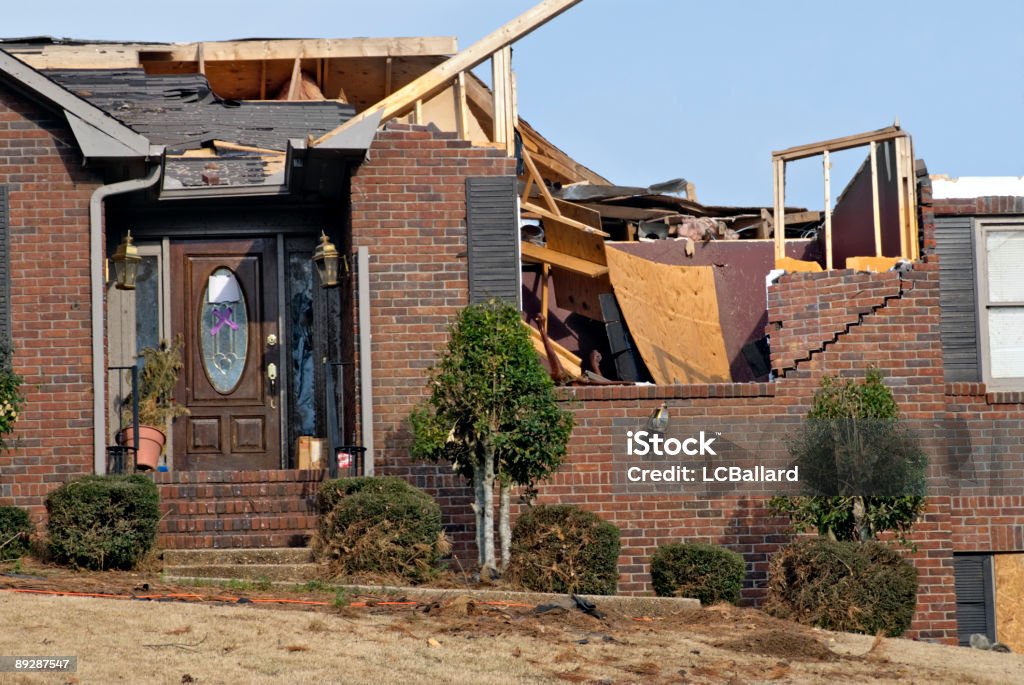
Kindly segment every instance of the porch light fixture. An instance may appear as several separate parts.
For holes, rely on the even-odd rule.
[[[141,260],[138,249],[133,243],[130,231],[128,231],[111,259],[114,265],[116,284],[116,288],[123,290],[134,290],[136,286],[136,281]]]
[[[321,288],[329,288],[338,286],[339,251],[322,230],[320,243],[316,248],[312,258],[318,273]]]

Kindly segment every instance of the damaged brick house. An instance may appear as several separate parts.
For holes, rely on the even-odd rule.
[[[15,449],[0,456],[0,501],[36,508],[47,491],[76,474],[106,471],[126,365],[160,336],[184,335],[187,366],[179,397],[193,413],[177,423],[168,455],[170,472],[156,474],[167,513],[159,538],[164,547],[268,547],[302,544],[313,525],[312,495],[324,472],[300,469],[296,442],[307,435],[365,447],[365,472],[404,476],[440,500],[459,556],[472,559],[468,490],[445,469],[409,462],[407,419],[453,315],[469,301],[499,295],[521,302],[537,344],[578,418],[568,460],[540,500],[579,503],[622,528],[621,591],[649,592],[649,557],[658,544],[681,539],[710,541],[743,552],[748,562],[747,601],[762,597],[768,556],[788,540],[785,522],[768,516],[763,491],[691,494],[678,489],[632,490],[622,482],[623,436],[664,402],[676,423],[698,421],[768,459],[785,460],[781,434],[804,414],[822,375],[881,368],[907,417],[931,428],[924,440],[937,464],[954,444],[970,487],[938,473],[925,519],[916,532],[921,588],[914,635],[955,642],[959,629],[993,633],[1010,646],[1022,638],[1004,634],[1022,591],[1013,584],[1024,550],[1021,357],[1004,319],[1015,315],[1012,282],[984,247],[992,235],[1015,234],[1021,201],[977,197],[934,200],[924,167],[915,171],[909,137],[897,127],[775,153],[776,195],[771,207],[703,206],[686,180],[647,188],[617,186],[568,157],[517,116],[507,44],[573,3],[546,3],[547,16],[526,15],[501,37],[459,52],[451,39],[256,41],[176,45],[11,41],[0,44],[0,208],[9,288],[5,321],[28,396]],[[820,213],[784,207],[785,162],[855,146],[869,147],[868,160],[835,203]],[[136,291],[116,290],[103,267],[129,229],[144,258]],[[320,289],[311,257],[322,230],[345,257],[340,288]],[[205,347],[231,320],[242,331],[227,361]],[[218,303],[209,294],[213,276],[236,284],[237,295]],[[467,70],[491,57],[495,85],[490,91]],[[204,313],[225,319],[217,334],[202,324]],[[902,257],[910,270],[889,270]]]

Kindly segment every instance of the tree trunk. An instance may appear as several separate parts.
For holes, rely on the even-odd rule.
[[[483,510],[483,544],[481,570],[481,578],[491,579],[497,569],[494,545],[494,493],[495,477],[494,458],[492,450],[488,449],[485,453],[485,460],[483,472],[482,494],[483,498],[481,503]]]
[[[864,497],[856,495],[853,499],[853,514],[858,535],[860,542],[866,542],[871,539],[871,533],[866,518],[866,509]]]
[[[475,517],[475,526],[476,540],[478,551],[478,566],[482,568],[485,564],[484,523],[484,475],[482,465],[478,464],[473,473],[473,478],[474,500],[472,507]]]
[[[500,485],[499,514],[499,531],[500,541],[501,569],[502,573],[506,572],[510,559],[511,535],[510,514],[511,484],[503,481]]]

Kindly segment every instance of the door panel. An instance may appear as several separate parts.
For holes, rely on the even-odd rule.
[[[190,409],[190,415],[175,421],[174,467],[184,470],[232,469],[274,469],[280,467],[280,415],[277,383],[268,379],[269,364],[279,365],[278,347],[266,344],[270,334],[279,339],[276,241],[272,239],[187,241],[172,243],[172,333],[184,336],[184,369],[177,399]]]

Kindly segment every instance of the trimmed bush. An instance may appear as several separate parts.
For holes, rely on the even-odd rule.
[[[901,635],[910,625],[916,604],[917,570],[893,548],[877,542],[861,543],[831,540],[821,537],[799,541],[780,551],[771,560],[769,571],[769,593],[766,610],[775,616],[832,630],[863,633],[873,635],[880,632],[893,637]]]
[[[48,514],[48,547],[56,563],[96,570],[134,568],[154,545],[159,519],[159,494],[154,481],[142,475],[108,476],[94,475],[68,482],[47,496],[45,503]]]
[[[519,517],[512,532],[511,559],[505,576],[530,590],[544,592],[608,595],[616,593],[618,576],[617,564],[620,546],[619,529],[595,514],[573,505],[541,505],[526,510]]]
[[[397,477],[359,477],[323,482],[318,491],[319,528],[313,546],[317,558],[328,563],[334,576],[346,576],[363,574],[384,575],[397,575],[414,582],[425,581],[434,574],[439,560],[450,548],[443,534],[440,508],[430,496]]]
[[[12,506],[2,506],[0,510],[0,560],[7,560],[19,558],[28,552],[30,539],[34,531],[34,526],[27,510]]]
[[[735,604],[739,600],[745,573],[745,562],[740,554],[714,545],[698,543],[675,543],[660,546],[651,558],[651,573],[654,590],[658,596],[697,598],[703,604],[708,605],[723,601]]]

